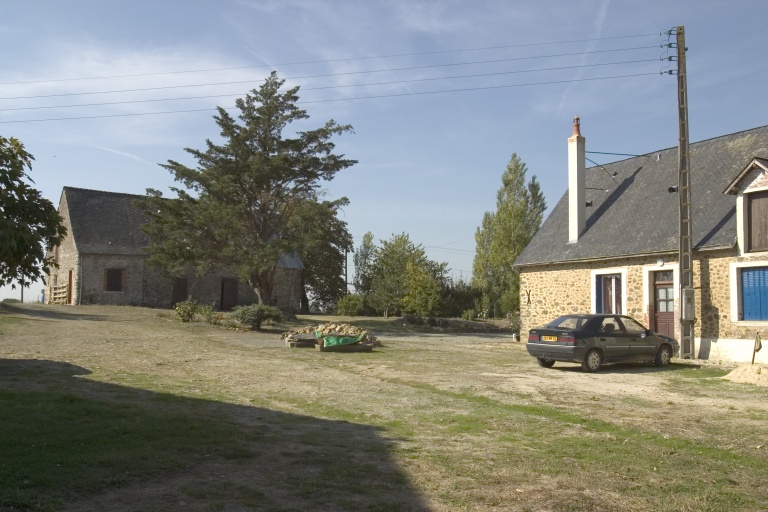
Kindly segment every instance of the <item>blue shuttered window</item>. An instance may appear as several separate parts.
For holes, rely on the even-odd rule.
[[[743,320],[768,320],[768,267],[758,267],[754,268],[743,268],[741,271],[741,281],[743,314]]]

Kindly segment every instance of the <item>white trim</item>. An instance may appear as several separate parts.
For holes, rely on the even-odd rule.
[[[758,326],[763,326],[768,325],[768,321],[741,320],[743,312],[740,279],[740,270],[743,268],[768,267],[768,260],[733,262],[729,263],[729,281],[730,305],[731,323],[743,326],[753,325]]]
[[[643,315],[647,315],[649,305],[654,305],[655,301],[655,289],[650,277],[653,272],[662,271],[667,271],[672,270],[673,274],[673,288],[674,308],[675,318],[679,318],[679,262],[665,262],[661,267],[657,264],[651,265],[644,265],[642,268],[642,276],[643,296],[644,300],[643,304],[644,308]],[[647,318],[648,328],[653,328],[653,319]]]
[[[736,211],[737,233],[737,240],[739,255],[742,256],[745,254],[746,242],[746,237],[744,213],[744,195],[742,191],[737,195],[736,202]]]
[[[591,290],[591,313],[596,314],[596,277],[600,275],[615,274],[620,274],[621,276],[622,287],[621,294],[622,295],[621,302],[622,314],[627,314],[627,267],[614,267],[608,268],[591,270],[590,286]]]
[[[745,194],[768,191],[768,186],[758,187],[745,190],[737,194],[736,201],[737,238],[739,253],[740,256],[749,256],[761,253],[759,252],[747,252],[746,248],[747,230],[747,224],[745,216]]]

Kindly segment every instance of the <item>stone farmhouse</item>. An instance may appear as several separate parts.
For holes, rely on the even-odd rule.
[[[227,310],[237,305],[257,303],[257,297],[252,288],[233,273],[222,268],[200,278],[192,272],[174,279],[166,278],[145,264],[147,254],[143,251],[150,241],[141,229],[147,219],[134,202],[144,196],[68,187],[64,187],[59,204],[59,212],[67,229],[67,237],[59,247],[54,248],[52,256],[59,266],[49,268],[45,298],[45,303],[80,304],[107,304],[167,308],[190,297],[202,304],[212,304],[216,309]],[[284,255],[278,263],[276,270],[275,305],[286,311],[298,312],[301,296],[301,272],[304,266],[296,255]]]
[[[678,147],[666,149],[609,164],[586,168],[586,144],[576,117],[573,134],[568,140],[568,171],[569,187],[515,264],[520,273],[520,310],[523,336],[533,327],[543,325],[560,315],[574,313],[621,313],[634,317],[656,331],[680,339],[680,323]],[[751,361],[757,333],[768,339],[768,126],[689,144],[690,157],[695,307],[694,341],[691,353],[694,358],[738,362]],[[755,361],[768,362],[767,348],[757,353]]]

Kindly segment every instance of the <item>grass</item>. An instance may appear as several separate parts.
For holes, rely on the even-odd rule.
[[[286,348],[279,342],[278,327],[270,334],[229,331],[201,325],[190,326],[139,308],[31,308],[25,305],[0,314],[0,509],[39,511],[136,510],[171,510],[183,507],[214,511],[235,507],[272,511],[297,510],[512,510],[673,511],[766,510],[768,499],[764,425],[768,419],[765,388],[739,386],[719,379],[727,370],[686,363],[661,372],[630,366],[591,375],[567,368],[544,371],[532,362],[520,345],[489,339],[414,336],[409,330],[361,321],[361,326],[391,334],[381,338],[385,346],[371,353],[341,354]],[[599,388],[623,383],[662,393],[679,390],[668,398]],[[301,318],[298,325],[319,320]]]

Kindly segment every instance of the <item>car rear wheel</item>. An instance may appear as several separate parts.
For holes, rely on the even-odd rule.
[[[671,355],[671,349],[666,345],[662,345],[659,349],[656,355],[654,362],[656,366],[665,366],[670,363]]]
[[[555,361],[553,360],[538,357],[537,360],[538,364],[542,367],[547,368],[551,368],[555,363]]]
[[[589,372],[595,372],[601,367],[603,359],[602,353],[596,349],[592,349],[587,352],[582,363],[582,367],[584,371]]]

